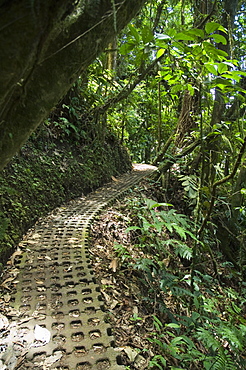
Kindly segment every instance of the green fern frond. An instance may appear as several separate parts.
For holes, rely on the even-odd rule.
[[[175,254],[180,256],[182,258],[189,260],[191,260],[192,256],[192,248],[188,247],[186,244],[182,243],[182,244],[180,243],[175,250]]]
[[[210,348],[215,352],[221,345],[219,341],[215,339],[214,335],[209,331],[202,327],[201,327],[197,329],[197,335],[198,339],[204,343],[205,347]]]
[[[236,370],[238,369],[235,363],[229,354],[230,353],[223,351],[225,350],[220,350],[218,354],[217,354],[214,362],[211,368],[211,370]]]

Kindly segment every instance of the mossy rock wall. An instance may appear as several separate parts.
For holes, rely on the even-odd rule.
[[[127,151],[122,147],[114,136],[110,133],[105,134],[103,142],[95,138],[89,143],[73,143],[71,138],[59,140],[50,138],[46,130],[42,129],[39,134],[29,140],[19,153],[0,175],[0,259],[2,266],[6,261],[23,235],[40,218],[56,207],[74,198],[84,195],[111,180],[111,176],[116,176],[127,171],[131,170],[131,163]]]

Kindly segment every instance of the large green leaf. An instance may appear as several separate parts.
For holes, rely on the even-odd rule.
[[[217,68],[217,66],[213,63],[205,63],[204,66],[207,70],[208,71],[211,73],[215,75],[218,75]]]
[[[192,34],[201,38],[204,38],[205,34],[203,30],[201,29],[195,28],[188,31],[188,33],[192,35]]]
[[[226,72],[228,69],[228,65],[227,64],[222,62],[222,63],[217,64],[218,68],[218,71],[220,74]]]
[[[227,41],[225,37],[219,34],[213,34],[212,37],[216,43],[223,43],[221,44],[226,45],[227,43]]]
[[[119,49],[119,51],[122,55],[126,55],[131,51],[133,50],[135,46],[135,42],[132,41],[134,40],[130,41],[121,45]]]
[[[140,41],[140,37],[139,33],[136,28],[132,25],[131,24],[128,26],[130,34],[135,38],[138,43]]]
[[[159,49],[156,56],[157,56],[157,58],[161,57],[165,52],[166,49],[162,48],[160,49]]]
[[[215,22],[210,22],[205,25],[205,30],[207,34],[213,33],[215,31],[219,29],[221,25],[219,23]]]
[[[198,38],[194,35],[188,32],[180,32],[178,33],[174,36],[175,40],[191,41],[196,41],[197,39]]]
[[[146,44],[152,41],[154,36],[153,35],[152,31],[150,27],[146,25],[147,26],[144,26],[141,30],[142,39],[144,44]]]

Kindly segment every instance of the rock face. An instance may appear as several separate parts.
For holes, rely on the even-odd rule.
[[[116,33],[124,27],[142,6],[145,0],[48,0],[0,0],[0,48],[1,52],[0,65],[0,131],[0,170],[4,167],[55,105],[66,93],[81,73],[99,54]]]

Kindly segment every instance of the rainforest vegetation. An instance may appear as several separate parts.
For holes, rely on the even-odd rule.
[[[115,286],[123,283],[123,275],[138,285],[138,309],[129,317],[134,328],[144,328],[146,322],[152,329],[151,333],[144,332],[141,346],[136,346],[146,362],[145,368],[178,370],[183,369],[230,370],[246,368],[246,272],[245,268],[246,256],[246,164],[245,159],[246,137],[245,120],[246,72],[245,67],[246,39],[245,2],[238,0],[156,0],[131,2],[133,1],[79,1],[61,2],[63,9],[51,4],[44,12],[38,1],[29,2],[30,17],[41,17],[37,24],[37,37],[30,48],[35,46],[35,51],[17,49],[21,62],[13,61],[16,74],[10,78],[4,78],[4,70],[9,77],[11,66],[3,63],[2,78],[8,89],[2,96],[0,151],[3,169],[0,179],[0,245],[4,262],[21,236],[36,219],[61,203],[94,189],[112,177],[131,169],[131,161],[155,164],[158,169],[153,178],[136,190],[132,197],[112,211],[119,215],[115,223],[124,231],[116,237],[107,236],[108,254],[97,257],[108,261],[117,260],[117,266],[105,287],[105,295],[112,296]],[[8,27],[15,27],[15,19],[22,16],[16,1],[0,1],[4,14],[11,14],[1,31],[10,34]],[[124,362],[128,369],[138,369],[134,355]],[[63,19],[71,22],[67,34],[58,27]],[[106,269],[97,273],[100,279],[108,273]],[[43,21],[48,13],[50,17],[45,27]],[[106,30],[96,29],[101,21]],[[84,19],[83,29],[76,23]],[[30,63],[23,73],[23,63]],[[73,49],[62,48],[66,43]],[[7,43],[7,51],[14,47]],[[112,317],[117,316],[112,308]],[[148,307],[149,317],[144,310]]]

